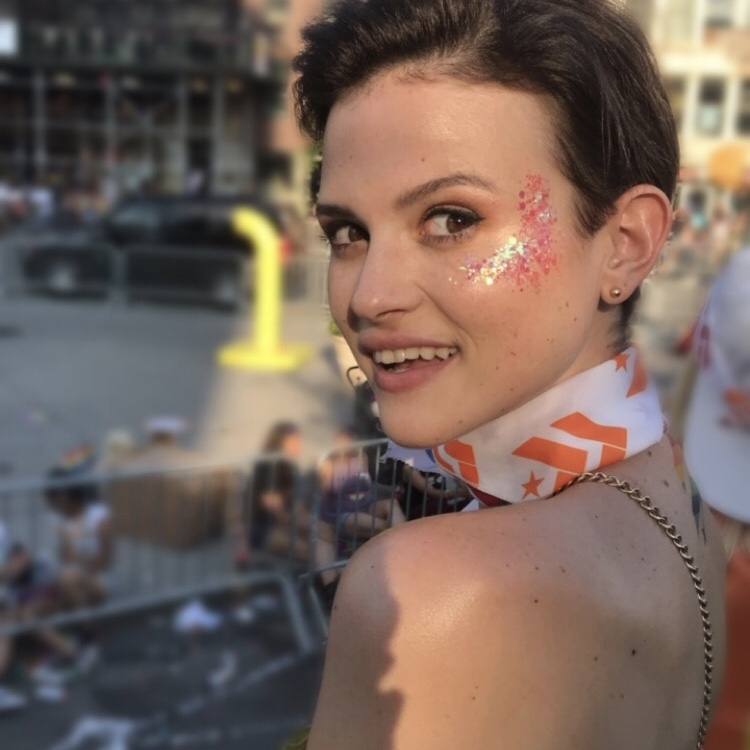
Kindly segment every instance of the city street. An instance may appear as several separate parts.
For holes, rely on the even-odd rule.
[[[250,332],[249,312],[229,315],[203,308],[150,303],[124,304],[93,300],[59,300],[21,295],[0,299],[0,416],[0,465],[4,481],[40,475],[67,449],[83,441],[100,442],[111,428],[125,428],[141,439],[144,419],[160,413],[183,416],[192,428],[188,442],[209,458],[248,458],[257,451],[270,425],[281,418],[302,424],[308,459],[328,448],[337,423],[350,420],[351,400],[333,365],[325,312],[314,297],[285,305],[285,340],[309,343],[314,356],[300,371],[284,376],[223,370],[214,363],[217,348]],[[92,672],[65,685],[64,698],[51,702],[35,697],[33,686],[21,681],[33,702],[26,711],[0,717],[2,744],[17,750],[77,750],[90,747],[121,750],[124,735],[130,748],[210,748],[276,750],[281,740],[309,720],[320,672],[321,653],[297,657],[286,619],[271,611],[246,625],[232,620],[235,600],[209,603],[226,618],[220,632],[200,638],[176,637],[170,619],[177,606],[106,622],[100,635],[101,658]],[[229,663],[232,673],[219,691],[206,680]]]
[[[307,299],[285,305],[285,340],[310,344],[315,356],[300,371],[286,375],[251,373],[218,368],[215,358],[219,346],[249,334],[250,323],[248,312],[231,315],[198,307],[149,303],[121,304],[98,300],[62,300],[20,295],[0,299],[0,453],[0,473],[5,479],[40,475],[65,451],[82,442],[100,444],[110,429],[126,429],[142,440],[144,420],[157,415],[177,415],[189,421],[189,443],[212,457],[238,458],[255,454],[270,425],[280,419],[296,421],[303,426],[308,457],[325,450],[337,423],[351,420],[349,397],[333,366],[326,317],[321,304]]]
[[[284,339],[311,345],[315,355],[301,370],[285,376],[223,370],[214,363],[218,347],[249,334],[252,325],[248,311],[230,315],[203,308],[140,302],[129,305],[101,300],[61,300],[17,294],[0,299],[0,412],[5,430],[0,431],[0,470],[7,481],[41,474],[67,449],[83,441],[100,443],[109,429],[127,429],[140,439],[144,420],[159,413],[183,416],[191,426],[189,442],[207,457],[233,459],[255,455],[269,426],[279,419],[291,419],[303,426],[308,460],[328,448],[337,424],[350,421],[351,399],[334,366],[325,310],[313,292],[285,305]],[[63,696],[53,701],[40,698],[26,680],[31,706],[22,712],[0,716],[0,734],[13,750],[111,750],[169,748],[278,750],[281,741],[310,720],[322,664],[322,650],[299,657],[278,601],[248,623],[236,620],[237,594],[207,602],[225,621],[217,632],[196,637],[175,634],[171,621],[176,605],[98,624],[101,657],[91,672],[66,684]],[[673,353],[674,344],[694,320],[702,302],[706,282],[695,275],[657,275],[646,284],[635,332],[669,406],[678,388],[686,360]],[[225,674],[217,689],[213,675]]]

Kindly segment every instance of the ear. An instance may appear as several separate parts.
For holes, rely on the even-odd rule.
[[[604,260],[604,269],[601,279],[601,299],[608,304],[619,304],[630,298],[653,268],[668,237],[673,221],[673,211],[669,198],[658,188],[651,185],[640,185],[630,189],[617,201],[615,212],[607,223],[609,238],[607,254]]]

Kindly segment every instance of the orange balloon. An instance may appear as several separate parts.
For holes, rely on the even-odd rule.
[[[750,144],[734,142],[719,147],[712,155],[709,161],[709,178],[720,187],[732,190],[736,190],[750,186]]]

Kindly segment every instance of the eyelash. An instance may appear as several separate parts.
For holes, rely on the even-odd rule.
[[[458,218],[470,221],[470,225],[455,233],[443,236],[429,235],[420,229],[420,236],[423,242],[441,245],[463,241],[467,234],[471,232],[483,221],[483,217],[472,210],[453,206],[438,206],[429,210],[422,219],[422,223],[441,215],[447,215],[453,218]],[[341,252],[352,243],[333,245],[333,239],[339,230],[348,226],[357,227],[366,237],[368,233],[360,226],[344,218],[327,224],[321,236],[322,241],[327,242],[332,251]]]
[[[345,253],[348,247],[354,243],[350,242],[343,244],[333,245],[333,239],[339,230],[345,227],[355,227],[361,231],[367,237],[367,232],[361,227],[354,223],[345,219],[338,219],[340,220],[328,222],[320,235],[321,241],[327,244],[330,252],[332,256],[340,257]]]
[[[462,219],[471,221],[470,225],[455,233],[443,236],[428,235],[422,231],[421,235],[424,242],[442,244],[460,242],[464,240],[467,234],[471,233],[484,219],[474,211],[467,209],[454,206],[438,206],[428,211],[422,222],[428,221],[436,216],[445,215],[454,218],[458,217]]]

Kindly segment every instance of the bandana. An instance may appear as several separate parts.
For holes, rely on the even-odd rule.
[[[421,471],[433,472],[456,478],[467,484],[477,500],[486,507],[551,497],[582,473],[598,470],[637,454],[658,443],[664,435],[664,419],[655,387],[650,383],[637,349],[630,348],[604,363],[560,383],[512,412],[482,426],[464,436],[428,450],[409,450],[391,443],[387,455],[406,462]]]

